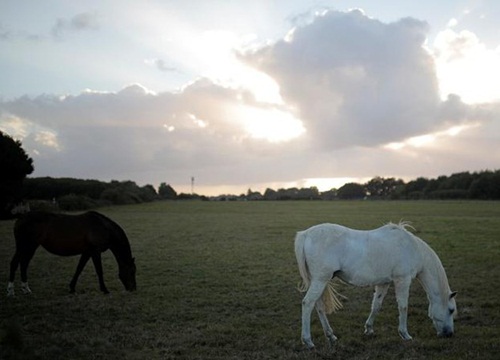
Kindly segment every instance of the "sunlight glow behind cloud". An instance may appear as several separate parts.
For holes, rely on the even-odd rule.
[[[486,47],[477,37],[474,33],[464,30],[457,32],[451,29],[446,29],[438,34],[434,43],[434,51],[437,75],[439,80],[441,97],[445,99],[450,93],[458,94],[465,103],[475,103],[488,102],[500,100],[500,46],[493,50]]]
[[[279,87],[275,80],[266,74],[241,62],[238,56],[239,52],[252,46],[247,43],[250,41],[248,37],[241,37],[229,31],[204,31],[201,37],[193,37],[190,41],[189,47],[198,60],[202,69],[202,76],[210,79],[215,83],[225,87],[246,89],[251,92],[257,101],[279,104],[283,103],[279,91]]]
[[[300,120],[296,118],[290,113],[282,110],[250,107],[251,106],[245,106],[240,109],[245,128],[254,139],[264,139],[273,142],[279,142],[291,140],[301,135],[305,132],[305,128]]]
[[[384,148],[392,150],[400,150],[406,148],[421,148],[425,147],[434,146],[440,139],[448,137],[454,137],[467,130],[478,126],[474,124],[470,124],[468,125],[464,125],[454,126],[444,131],[440,131],[435,133],[422,135],[409,138],[401,142],[395,142],[384,145]]]
[[[60,152],[61,148],[58,142],[57,135],[54,133],[50,131],[39,131],[35,136],[35,142],[36,142],[44,146],[55,149],[55,150]]]
[[[360,183],[360,184],[368,182],[370,178],[363,177],[365,178],[343,177],[336,178],[309,178],[297,183],[297,187],[303,187],[308,188],[313,187],[317,187],[319,191],[328,191],[334,189],[338,189],[347,183]]]

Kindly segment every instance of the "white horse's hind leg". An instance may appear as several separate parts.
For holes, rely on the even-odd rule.
[[[329,341],[331,346],[333,346],[334,345],[337,338],[334,334],[332,329],[328,321],[325,310],[325,306],[323,301],[320,296],[320,298],[316,303],[316,309],[321,323],[326,337]]]
[[[11,297],[14,296],[15,296],[14,283],[12,282],[8,282],[7,291],[7,296]]]
[[[399,326],[398,328],[400,336],[405,340],[411,340],[412,338],[408,332],[407,327],[407,314],[408,306],[409,290],[411,282],[411,278],[402,278],[394,281],[395,287],[395,291],[398,305],[399,315]]]
[[[310,349],[314,349],[314,343],[312,342],[310,328],[311,314],[314,307],[316,303],[320,298],[326,286],[327,282],[314,280],[311,284],[302,302],[302,340],[306,346]]]
[[[365,335],[371,335],[374,333],[373,328],[374,321],[376,316],[380,310],[384,299],[387,293],[390,284],[377,285],[375,288],[375,292],[373,297],[370,315],[365,323]]]

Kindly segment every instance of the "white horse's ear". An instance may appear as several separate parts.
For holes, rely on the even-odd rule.
[[[452,292],[449,297],[450,300],[456,296],[457,294],[456,290],[455,292]]]

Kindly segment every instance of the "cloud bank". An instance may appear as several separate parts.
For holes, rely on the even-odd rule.
[[[203,185],[199,192],[211,193],[222,186],[261,189],[267,184],[300,182],[310,178],[371,177],[378,175],[412,178],[450,173],[454,171],[496,168],[500,162],[498,143],[500,106],[497,102],[467,104],[455,93],[442,100],[433,56],[425,45],[428,24],[408,17],[389,24],[368,17],[361,10],[346,12],[326,11],[310,22],[294,29],[282,40],[238,54],[238,59],[246,65],[267,75],[276,81],[282,101],[270,104],[257,100],[259,95],[244,88],[230,87],[207,78],[200,78],[177,92],[155,93],[138,84],[129,85],[116,92],[85,91],[76,96],[45,95],[0,101],[0,129],[20,139],[35,161],[35,176],[46,176],[130,180],[157,185],[164,181],[186,192],[192,175]],[[73,19],[56,24],[57,32],[95,26],[91,18]],[[287,138],[257,136],[258,132],[279,126],[286,132],[294,125],[296,130]],[[166,66],[163,62],[154,60],[150,64],[161,68]]]

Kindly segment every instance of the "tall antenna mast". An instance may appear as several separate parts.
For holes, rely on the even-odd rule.
[[[191,193],[193,196],[194,192],[194,185],[195,179],[192,175],[191,180]]]

